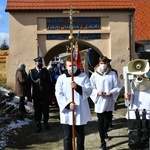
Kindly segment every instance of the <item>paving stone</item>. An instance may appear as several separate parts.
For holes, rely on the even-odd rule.
[[[47,150],[63,150],[63,134],[62,127],[59,122],[59,112],[58,108],[52,107],[50,109],[50,118],[49,122],[50,126],[50,130],[46,131],[43,124],[42,125],[42,129],[41,133],[35,133],[35,128],[34,119],[32,118],[30,125],[24,127],[23,126],[21,131],[19,131],[17,135],[13,135],[13,139],[8,144],[5,148],[5,150],[20,150],[18,149],[27,150],[27,149],[34,150],[42,150],[40,149]],[[128,150],[128,144],[127,121],[125,118],[126,108],[124,107],[120,107],[120,108],[114,111],[113,114],[113,127],[109,130],[108,134],[112,139],[109,141],[107,143],[108,150]],[[87,124],[85,128],[86,137],[85,138],[85,150],[99,150],[100,142],[99,134],[97,128],[97,118],[96,113],[93,112],[93,108],[91,108],[92,116],[92,121]],[[121,105],[124,106],[124,104]]]

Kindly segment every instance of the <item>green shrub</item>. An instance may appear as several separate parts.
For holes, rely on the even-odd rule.
[[[6,87],[6,77],[5,77],[0,74],[0,86],[2,87]]]

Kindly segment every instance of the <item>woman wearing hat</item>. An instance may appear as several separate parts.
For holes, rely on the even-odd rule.
[[[15,89],[17,96],[21,97],[20,98],[19,105],[19,110],[24,113],[27,113],[25,109],[24,103],[25,99],[25,98],[27,95],[27,74],[25,70],[26,67],[25,64],[20,64],[19,63],[18,68],[16,72],[16,82]]]

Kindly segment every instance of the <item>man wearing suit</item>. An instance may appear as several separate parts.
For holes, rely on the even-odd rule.
[[[43,120],[45,128],[46,129],[48,130],[49,128],[48,119],[49,121],[49,107],[51,96],[51,82],[49,76],[48,70],[45,68],[43,68],[42,58],[40,57],[34,59],[35,63],[35,68],[30,70],[28,76],[29,88],[27,89],[29,90],[28,95],[28,99],[33,99],[33,101],[35,112],[36,129],[36,133],[42,132],[41,131],[41,125],[42,113],[44,118],[44,120]]]

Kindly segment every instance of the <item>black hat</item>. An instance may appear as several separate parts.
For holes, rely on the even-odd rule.
[[[111,59],[108,59],[109,64],[111,61]]]
[[[42,57],[38,57],[33,60],[36,62],[42,62]]]
[[[99,61],[101,61],[109,63],[111,62],[111,59],[110,59],[105,56],[100,56]]]

